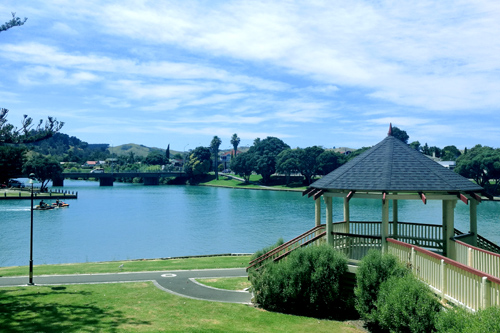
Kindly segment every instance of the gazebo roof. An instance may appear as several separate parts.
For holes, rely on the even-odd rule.
[[[392,136],[390,131],[388,136],[379,143],[350,161],[312,184],[310,188],[328,191],[341,191],[346,190],[355,191],[411,192],[481,192],[485,189],[480,186],[441,165],[405,144],[400,140]]]

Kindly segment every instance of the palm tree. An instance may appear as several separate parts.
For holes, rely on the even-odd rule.
[[[233,146],[234,150],[233,155],[234,158],[236,156],[237,148],[240,142],[240,138],[238,137],[236,133],[234,133],[230,141]]]
[[[216,178],[218,181],[218,154],[219,148],[222,142],[220,138],[218,136],[214,136],[210,144],[210,146],[214,156],[214,169]]]

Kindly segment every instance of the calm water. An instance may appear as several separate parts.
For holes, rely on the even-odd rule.
[[[314,226],[314,201],[293,192],[260,191],[188,186],[149,186],[115,183],[114,187],[99,187],[97,182],[65,180],[65,190],[79,191],[79,199],[67,201],[71,207],[45,211],[34,211],[34,264],[86,262],[224,253],[249,253],[271,244],[281,237],[285,240],[291,239]],[[17,201],[0,201],[0,266],[28,265],[29,259],[30,200]],[[399,220],[403,221],[441,224],[441,202],[429,201],[427,205],[418,200],[399,202]],[[478,207],[478,225],[479,233],[496,243],[500,244],[500,202],[483,202]],[[380,202],[375,200],[352,199],[351,204],[351,220],[380,220],[381,214]],[[456,210],[456,227],[464,232],[468,231],[468,206],[459,201]],[[342,201],[335,199],[334,204],[334,221],[342,220]]]

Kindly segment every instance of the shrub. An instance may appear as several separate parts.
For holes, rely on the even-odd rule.
[[[250,261],[251,261],[274,249],[275,248],[283,244],[284,242],[283,238],[279,238],[277,242],[273,245],[271,245],[260,250],[256,252],[251,256]]]
[[[298,249],[292,252],[286,259],[276,263],[267,264],[258,271],[251,271],[250,276],[256,300],[263,308],[273,311],[324,318],[339,318],[344,314],[346,301],[342,299],[340,284],[342,277],[347,271],[347,259],[343,254],[336,251],[329,245],[322,245]]]
[[[356,298],[355,299],[355,308],[363,319],[369,321],[374,321],[371,317],[372,312],[375,308],[375,304],[377,300],[380,285],[390,277],[393,276],[403,276],[409,273],[409,270],[400,264],[395,256],[388,254],[382,255],[381,251],[374,250],[370,250],[366,256],[361,261],[356,276],[357,283],[354,290]]]
[[[449,309],[440,312],[439,316],[437,318],[436,326],[437,332],[450,333],[473,333],[500,332],[500,307],[491,307],[484,310],[480,310],[474,313],[470,312],[463,308]]]
[[[441,307],[437,299],[432,293],[429,287],[411,274],[408,274],[403,277],[395,276],[390,277],[387,281],[382,283],[376,303],[376,309],[372,315],[376,319],[379,326],[392,332],[410,332],[414,333],[435,331],[436,319]]]

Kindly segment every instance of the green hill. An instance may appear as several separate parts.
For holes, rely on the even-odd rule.
[[[131,144],[126,144],[114,147],[108,147],[108,151],[113,154],[113,153],[118,156],[125,155],[129,155],[131,151],[136,156],[146,157],[150,152],[154,151],[158,151],[165,152],[166,148],[147,147],[143,145],[141,145],[130,143]],[[180,153],[178,151],[170,150],[170,154],[171,156],[175,154]]]

